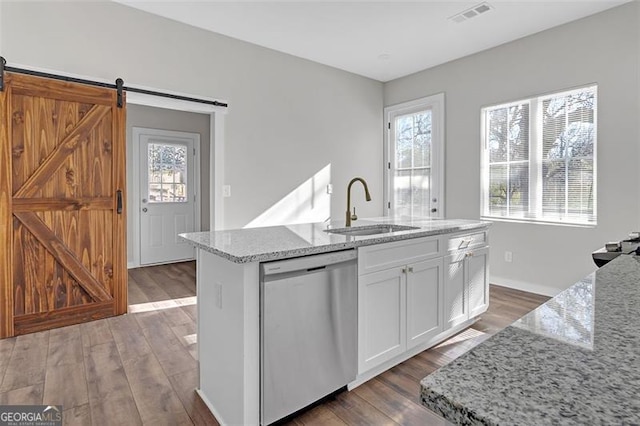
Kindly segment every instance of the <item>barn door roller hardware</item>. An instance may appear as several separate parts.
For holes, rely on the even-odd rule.
[[[124,85],[123,79],[119,78],[114,82],[116,83],[117,97],[117,106],[118,108],[122,108],[124,103],[123,98],[123,83]]]
[[[3,91],[4,89],[4,71],[6,63],[6,60],[2,57],[0,57],[0,91]]]
[[[31,70],[6,66],[6,59],[0,56],[0,91],[4,90],[4,71],[41,77],[102,87],[116,89],[117,93],[117,107],[124,107],[124,99],[123,92],[125,91],[161,97],[210,105],[218,107],[228,107],[227,103],[211,100],[191,97],[131,87],[125,87],[122,79],[118,78],[114,84],[95,81],[60,75]]]

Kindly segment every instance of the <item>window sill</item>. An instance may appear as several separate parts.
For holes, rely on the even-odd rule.
[[[500,217],[484,216],[479,217],[484,220],[495,222],[517,223],[526,224],[544,225],[559,226],[567,227],[584,228],[597,228],[597,223],[590,224],[574,222],[568,222],[548,221],[540,220],[524,219],[508,218]]]

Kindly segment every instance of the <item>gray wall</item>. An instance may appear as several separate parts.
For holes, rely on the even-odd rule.
[[[639,68],[638,2],[634,2],[549,30],[385,84],[385,106],[444,91],[446,96],[446,213],[450,218],[478,218],[480,214],[480,108],[487,105],[514,100],[596,82],[598,86],[598,226],[590,228],[495,222],[491,231],[491,282],[498,283],[551,293],[568,286],[594,269],[589,253],[608,241],[622,239],[629,231],[638,230],[640,185],[636,176],[639,156],[638,116]],[[504,262],[504,254],[507,250],[513,252],[513,263]]]
[[[620,239],[632,230],[639,230],[640,178],[634,176],[640,156],[638,130],[639,105],[640,9],[635,2],[383,85],[375,81],[167,20],[111,2],[0,2],[0,34],[2,53],[11,63],[35,66],[111,80],[121,76],[129,83],[229,100],[231,106],[225,120],[225,183],[232,185],[232,197],[224,200],[225,228],[245,226],[289,194],[300,195],[294,190],[329,165],[334,189],[330,205],[331,216],[341,219],[345,206],[344,188],[351,177],[361,175],[370,182],[374,203],[357,202],[360,217],[382,214],[382,107],[444,91],[446,95],[446,210],[448,217],[478,218],[480,209],[480,142],[479,127],[481,106],[595,82],[599,84],[598,183],[598,227],[589,228],[507,223],[494,223],[492,237],[491,281],[550,293],[566,287],[593,269],[589,253],[606,241]],[[513,251],[513,263],[504,262],[504,250]]]
[[[210,147],[210,116],[206,114],[199,114],[131,104],[127,106],[127,123],[126,127],[127,139],[127,177],[128,197],[128,206],[133,206],[133,181],[135,177],[132,172],[132,162],[134,149],[138,149],[137,142],[132,139],[132,127],[139,127],[195,133],[200,135],[200,164],[201,230],[210,230],[209,217],[210,187],[209,183],[210,169],[209,163]],[[132,217],[130,208],[127,219],[128,239],[128,261],[133,262],[133,237],[131,233],[132,227]]]
[[[234,228],[246,225],[329,164],[335,192],[331,197],[330,214],[341,219],[346,207],[346,185],[352,176],[361,175],[370,183],[374,202],[357,204],[361,217],[382,215],[382,83],[319,64],[195,28],[111,2],[77,1],[75,2],[1,2],[0,36],[3,41],[3,55],[9,62],[111,80],[121,76],[128,85],[139,85],[227,100],[231,104],[225,119],[225,183],[232,186],[232,197],[224,200],[224,227]]]

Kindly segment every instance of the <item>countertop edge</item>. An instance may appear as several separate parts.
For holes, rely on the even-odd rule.
[[[256,254],[255,255],[239,256],[223,251],[202,242],[191,239],[188,234],[179,234],[179,237],[195,247],[224,258],[232,262],[241,264],[255,262],[261,262],[270,261],[343,250],[366,246],[425,237],[447,234],[451,234],[464,231],[473,230],[488,229],[492,223],[483,222],[479,221],[478,223],[456,225],[443,229],[418,231],[402,231],[382,236],[377,236],[373,238],[366,238],[331,244]]]
[[[516,423],[517,414],[526,412],[529,420],[522,424],[610,424],[637,424],[639,404],[631,405],[625,397],[635,398],[639,376],[624,376],[625,381],[634,380],[636,385],[621,386],[610,381],[609,370],[624,375],[619,363],[629,361],[615,358],[621,353],[619,346],[612,349],[611,341],[618,339],[634,340],[629,338],[630,329],[634,336],[638,329],[637,323],[629,323],[628,317],[634,311],[616,310],[611,307],[628,307],[638,296],[625,290],[636,288],[640,271],[640,256],[622,255],[573,284],[526,315],[533,315],[544,306],[552,304],[559,308],[573,309],[573,294],[588,285],[592,292],[589,304],[599,300],[600,306],[588,305],[592,313],[591,332],[591,346],[585,347],[574,340],[565,340],[562,333],[549,335],[540,330],[520,326],[522,318],[509,325],[448,364],[420,380],[420,403],[450,422],[468,425],[491,425]],[[523,352],[536,368],[529,385],[546,379],[539,371],[549,371],[554,385],[522,393],[518,391],[525,388],[524,381],[515,381],[514,376],[505,375],[527,370],[514,360],[509,369],[502,370],[496,368],[495,361],[484,362],[490,360],[519,359]],[[542,400],[539,395],[549,393],[553,395],[554,389],[562,389],[562,405],[551,397],[528,406],[525,402]],[[596,394],[605,402],[590,411],[580,411],[579,403],[585,401],[594,403]],[[602,329],[603,316],[608,325],[614,319],[614,325],[624,324],[628,328]],[[482,387],[490,383],[496,389],[491,398],[487,398]],[[595,388],[573,396],[572,389],[585,389],[584,383],[588,383]],[[500,351],[512,349],[509,344],[518,345],[522,352],[513,351],[506,355]],[[602,335],[611,336],[608,341],[594,335],[600,326]],[[590,423],[586,423],[584,417],[576,421],[578,415],[585,416]],[[477,375],[469,375],[470,371],[482,371]],[[573,367],[572,362],[585,368],[581,369]],[[562,360],[571,360],[566,368]],[[508,394],[509,402],[500,401]],[[603,315],[610,312],[615,312],[613,317]],[[614,351],[614,356],[607,354],[608,350]],[[620,407],[632,407],[626,412]],[[601,289],[596,298],[595,289]],[[481,394],[481,400],[472,399]],[[496,379],[501,370],[503,377]],[[513,418],[504,417],[513,413]],[[599,316],[601,323],[595,322]]]

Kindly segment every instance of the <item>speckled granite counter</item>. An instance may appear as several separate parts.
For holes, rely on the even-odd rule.
[[[416,219],[412,220],[391,220],[387,218],[372,218],[355,222],[352,227],[369,226],[383,223],[418,227],[420,229],[365,236],[348,236],[324,232],[329,228],[339,228],[344,226],[344,222],[303,224],[269,227],[181,234],[180,236],[199,248],[221,256],[236,263],[242,263],[282,259],[327,252],[406,239],[464,231],[488,227],[488,222],[465,220]]]
[[[640,424],[640,268],[640,259],[634,256],[622,255],[464,355],[423,379],[421,399],[424,405],[454,423],[469,425],[563,425]]]

